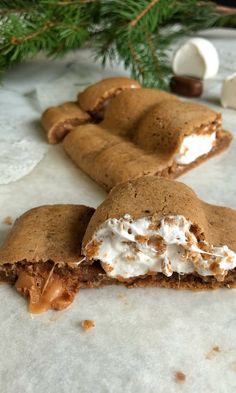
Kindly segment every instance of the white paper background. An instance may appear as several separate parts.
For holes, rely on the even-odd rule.
[[[55,392],[98,393],[134,393],[209,392],[230,393],[236,391],[236,307],[235,290],[223,290],[199,293],[159,289],[142,289],[128,290],[122,287],[109,287],[97,290],[82,290],[69,310],[60,313],[50,312],[32,318],[26,310],[26,302],[11,287],[0,285],[0,391],[6,393],[22,392],[27,393]],[[40,163],[26,176],[17,181],[0,186],[0,240],[4,237],[10,228],[1,221],[9,215],[15,218],[32,207],[47,203],[83,203],[96,207],[105,197],[106,193],[77,168],[65,154],[60,146],[48,147],[38,122],[41,111],[48,106],[74,97],[81,85],[108,75],[124,73],[121,68],[103,70],[89,59],[89,52],[85,50],[70,55],[64,60],[48,61],[39,59],[17,67],[8,73],[0,93],[0,154],[6,152],[4,159],[0,157],[0,180],[8,176],[9,165],[12,165],[12,179],[23,170],[26,163],[28,172],[44,156]],[[218,157],[214,158],[182,177],[183,181],[194,188],[202,198],[207,201],[236,208],[235,190],[236,186],[236,148],[234,140],[230,150]],[[224,127],[236,133],[236,112],[229,109],[223,110],[219,105],[219,91],[222,77],[236,71],[236,32],[215,31],[205,34],[217,47],[221,55],[221,69],[216,81],[209,81],[205,86],[204,102],[224,113]],[[23,161],[19,155],[18,140],[28,139],[33,147],[27,153],[27,158]],[[95,329],[87,333],[82,330],[80,324],[83,319],[94,319],[96,324]],[[186,381],[181,384],[175,383],[175,371],[181,371],[186,374]],[[219,346],[220,352],[211,351],[214,346]]]

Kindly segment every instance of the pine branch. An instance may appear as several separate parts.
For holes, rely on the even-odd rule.
[[[17,63],[34,56],[41,51],[48,56],[63,55],[66,51],[80,47],[89,37],[89,26],[92,24],[90,18],[94,15],[98,6],[94,7],[94,4],[86,4],[74,2],[70,5],[66,5],[54,0],[33,1],[29,2],[30,6],[27,9],[28,3],[19,1],[10,2],[0,1],[0,8],[2,12],[0,16],[0,71],[3,73],[5,69]]]
[[[138,79],[146,86],[153,86],[166,87],[170,71],[167,59],[167,51],[169,47],[177,38],[196,31],[214,26],[236,25],[236,14],[225,15],[217,11],[216,7],[210,1],[184,0],[69,0],[0,0],[0,73],[3,74],[5,70],[17,63],[33,57],[41,51],[47,56],[60,56],[72,49],[79,48],[89,41],[93,47],[96,58],[101,58],[104,64],[109,60],[122,60],[126,68],[130,68],[133,76]],[[177,25],[179,29],[173,29],[173,25]]]
[[[108,60],[114,60],[116,56],[124,61],[124,65],[131,68],[133,76],[138,77],[141,82],[147,86],[154,86],[166,88],[170,71],[168,66],[167,51],[171,43],[180,37],[198,30],[208,28],[212,26],[220,25],[222,15],[218,12],[213,4],[209,2],[199,2],[195,0],[180,1],[168,0],[160,0],[156,1],[140,0],[141,1],[132,0],[126,1],[122,0],[112,1],[114,11],[112,12],[108,3],[104,4],[101,10],[101,28],[94,40],[97,56],[102,58],[104,63]],[[178,26],[178,30],[171,28],[174,24]]]
[[[130,22],[130,26],[132,27],[136,27],[135,26],[139,21],[140,20],[157,4],[159,0],[153,0],[148,4],[147,4],[145,8],[134,18],[136,19],[134,19]]]

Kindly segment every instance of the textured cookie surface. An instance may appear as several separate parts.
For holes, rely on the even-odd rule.
[[[169,178],[175,178],[228,147],[233,136],[222,128],[220,114],[203,105],[183,102],[177,99],[174,95],[155,89],[140,88],[123,90],[118,96],[114,97],[105,110],[103,120],[98,124],[83,125],[76,128],[64,139],[64,147],[67,153],[77,165],[93,179],[107,190],[120,183],[140,177],[154,175]]]
[[[101,265],[99,260],[94,262],[84,258],[84,250],[103,223],[110,218],[114,218],[118,220],[128,214],[132,219],[137,220],[144,217],[154,217],[156,222],[163,217],[179,215],[183,216],[192,223],[192,230],[199,240],[218,246],[227,245],[232,251],[236,252],[236,211],[228,208],[211,205],[201,201],[191,189],[182,183],[150,176],[141,178],[118,185],[111,192],[108,197],[96,210],[80,205],[48,205],[32,209],[21,216],[15,223],[8,236],[0,249],[0,279],[16,284],[18,291],[30,297],[30,303],[31,311],[42,312],[49,308],[62,309],[70,305],[80,288],[89,288],[112,284],[122,284],[119,280],[109,277]],[[236,287],[236,273],[234,268],[220,281],[214,276],[200,276],[196,274],[182,274],[174,273],[169,277],[159,272],[151,272],[145,275],[131,278],[123,282],[127,287],[140,287],[157,286],[170,288],[203,289],[210,289],[224,287]],[[83,246],[81,252],[81,244],[83,240]]]
[[[134,136],[134,142],[145,150],[154,151],[157,155],[164,151],[164,152],[170,155],[177,153],[184,138],[185,137],[194,134],[207,134],[214,131],[221,127],[221,120],[220,115],[217,115],[216,112],[203,105],[178,101],[168,101],[156,105],[150,110],[146,114],[139,123]]]
[[[109,99],[117,95],[123,91],[127,89],[136,89],[141,87],[139,83],[135,80],[130,78],[124,77],[109,77],[111,78],[104,79],[90,86],[82,92],[78,94],[78,102],[81,108],[86,111],[91,112],[95,112],[101,109],[105,100]]]
[[[109,107],[105,113],[104,120],[101,124],[101,126],[107,129],[112,133],[118,134],[130,138],[132,137],[139,122],[146,113],[154,106],[163,102],[170,101],[177,101],[177,97],[172,94],[156,89],[147,89],[143,88],[136,90],[128,90],[123,92],[118,96],[114,98]]]
[[[43,113],[41,121],[44,129],[46,131],[47,137],[49,143],[54,144],[60,142],[65,136],[69,132],[75,127],[81,124],[86,123],[90,121],[90,115],[84,111],[78,106],[76,102],[66,102],[61,105],[54,107],[49,108]]]
[[[30,210],[23,214],[15,223],[0,249],[0,266],[6,263],[12,264],[23,261],[33,263],[50,261],[63,264],[77,262],[81,258],[80,249],[80,244],[88,223],[95,209],[80,205],[45,205]]]
[[[110,193],[107,198],[97,209],[91,219],[86,231],[83,241],[83,249],[92,238],[94,234],[102,223],[110,218],[120,218],[128,214],[134,219],[152,216],[159,218],[170,215],[182,215],[193,223],[197,235],[204,238],[208,243],[215,245],[221,245],[225,244],[236,253],[236,211],[232,209],[208,204],[200,200],[191,188],[182,183],[166,179],[151,176],[145,177],[116,186]]]
[[[83,239],[82,252],[91,261],[99,261],[109,277],[115,279],[129,286],[161,286],[173,288],[208,289],[223,287],[236,287],[236,211],[229,208],[211,205],[201,201],[193,191],[184,184],[164,179],[149,176],[116,186],[110,193],[108,197],[97,209],[90,221]]]
[[[155,175],[159,171],[165,170],[172,162],[167,155],[162,155],[148,154],[143,149],[129,141],[118,135],[113,135],[108,131],[96,125],[88,125],[74,130],[66,137],[63,143],[64,148],[75,163],[93,179],[107,190],[120,183],[146,175]]]

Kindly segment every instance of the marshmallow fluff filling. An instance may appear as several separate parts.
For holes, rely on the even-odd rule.
[[[209,134],[197,135],[199,134],[193,134],[185,137],[180,147],[180,151],[179,152],[176,156],[175,160],[178,164],[185,165],[189,164],[194,161],[199,157],[210,152],[214,145],[216,141],[216,132]]]
[[[229,270],[236,268],[236,254],[225,245],[216,247],[208,244],[204,241],[199,242],[193,232],[191,231],[192,223],[182,215],[170,216],[166,216],[156,223],[151,217],[145,217],[134,220],[127,214],[124,217],[119,219],[113,218],[106,220],[98,229],[92,239],[87,245],[85,250],[93,260],[99,260],[108,276],[119,279],[127,279],[143,275],[159,272],[169,277],[175,272],[182,274],[186,274],[197,273],[202,276],[215,276],[217,280],[222,281]],[[95,250],[91,255],[91,249]]]

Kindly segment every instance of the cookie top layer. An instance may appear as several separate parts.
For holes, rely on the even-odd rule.
[[[74,130],[64,139],[63,146],[66,151],[79,167],[87,173],[107,190],[109,190],[114,186],[125,181],[146,175],[155,175],[157,170],[161,171],[168,167],[171,163],[168,155],[161,154],[157,155],[148,153],[144,150],[130,141],[118,135],[113,134],[98,125],[92,124],[78,127]]]
[[[78,102],[81,108],[85,111],[91,112],[92,113],[100,110],[103,105],[105,101],[127,89],[134,89],[141,88],[140,84],[135,80],[130,78],[124,77],[111,77],[102,80],[90,86],[82,92],[78,94]]]
[[[154,106],[163,102],[170,101],[177,101],[177,97],[172,94],[156,89],[143,89],[132,90],[128,90],[123,92],[118,96],[114,98],[106,110],[104,119],[102,123],[100,123],[101,126],[108,129],[113,133],[118,134],[122,136],[132,137],[133,134],[139,122],[146,113]]]
[[[134,142],[146,150],[155,152],[158,154],[164,153],[172,155],[179,151],[180,146],[185,136],[202,133],[211,133],[216,130],[218,121],[220,121],[220,114],[219,114],[207,107],[199,104],[177,101],[178,100],[166,101],[152,107],[143,117],[138,124],[134,137]],[[212,126],[215,121],[215,129],[214,131]]]
[[[93,208],[80,205],[47,205],[35,208],[28,211],[18,218],[8,235],[0,249],[0,264],[10,263],[11,264],[22,261],[31,263],[51,261],[64,264],[69,263],[78,262],[81,257],[80,247],[83,236],[89,221],[94,211]]]
[[[157,219],[170,215],[181,215],[192,222],[193,226],[193,231],[198,238],[214,245],[226,245],[234,251],[236,251],[236,211],[229,208],[216,206],[205,203],[199,199],[192,189],[182,183],[161,178],[148,176],[121,184],[113,188],[108,197],[97,209],[91,219],[84,236],[82,249],[88,244],[99,227],[103,222],[110,218],[121,218],[128,214],[135,220],[144,217],[154,217]]]

